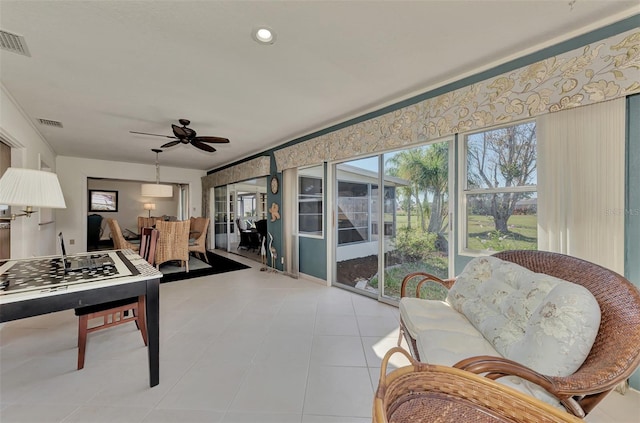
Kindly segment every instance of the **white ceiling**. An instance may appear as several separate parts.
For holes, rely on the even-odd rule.
[[[205,153],[183,143],[160,154],[161,165],[209,170],[441,85],[640,12],[637,0],[457,1],[169,1],[0,1],[0,29],[25,36],[31,58],[0,50],[0,81],[59,155],[139,163],[153,163],[156,155],[149,150],[165,143],[168,139],[130,134],[130,130],[171,136],[171,124],[184,117],[191,120],[190,127],[200,134],[230,138],[228,145],[216,145],[217,153]],[[265,23],[277,32],[277,43],[268,46],[258,45],[251,37],[252,28]],[[65,126],[61,129],[39,125],[38,118],[60,121]]]

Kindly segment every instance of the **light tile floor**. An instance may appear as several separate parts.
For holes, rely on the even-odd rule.
[[[133,323],[89,335],[85,368],[76,372],[77,318],[69,311],[7,323],[0,330],[0,419],[1,423],[22,422],[144,422],[353,423],[371,422],[372,399],[378,380],[382,355],[397,341],[398,309],[343,290],[259,270],[260,264],[235,257],[253,267],[249,269],[161,285],[161,384],[149,389],[146,349]],[[631,390],[624,396],[613,392],[586,420],[591,423],[640,421],[640,393]],[[396,356],[392,363],[397,366],[406,365],[405,361]]]

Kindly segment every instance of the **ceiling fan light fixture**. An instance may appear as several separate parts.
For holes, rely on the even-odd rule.
[[[260,44],[266,45],[270,45],[275,43],[276,38],[276,34],[271,28],[264,26],[255,27],[252,33],[253,39]]]

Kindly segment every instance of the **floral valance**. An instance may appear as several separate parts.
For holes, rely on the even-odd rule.
[[[244,162],[238,164],[211,174],[202,178],[203,186],[209,187],[215,187],[259,177],[262,177],[270,174],[270,156],[263,156]]]
[[[605,101],[640,92],[640,31],[632,30],[532,64],[498,76],[397,110],[274,152],[278,171],[328,161],[346,159],[398,148],[457,133],[472,131],[557,111]]]

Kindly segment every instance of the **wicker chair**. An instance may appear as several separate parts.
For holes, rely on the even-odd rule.
[[[505,251],[494,254],[498,258],[515,263],[535,272],[549,275],[584,286],[593,294],[599,305],[601,313],[600,327],[592,348],[581,367],[570,376],[557,377],[540,374],[518,363],[500,357],[482,356],[473,357],[460,361],[455,367],[496,379],[509,375],[514,375],[538,384],[560,400],[567,410],[579,417],[584,417],[612,390],[631,375],[640,364],[640,291],[624,277],[610,270],[584,260],[562,254],[542,251]],[[428,281],[438,282],[449,289],[456,280],[442,280],[426,273],[418,272],[406,276],[401,287],[401,296],[406,296],[406,285],[412,280],[420,280],[416,289],[417,295],[422,284]],[[401,333],[405,336],[416,359],[420,360],[415,342],[401,320]]]
[[[140,248],[139,244],[134,244],[127,241],[124,237],[121,230],[117,220],[108,217],[107,222],[109,226],[114,244],[114,249],[130,249],[137,252]]]
[[[168,261],[177,260],[181,261],[185,267],[187,273],[189,270],[188,266],[189,258],[189,236],[190,220],[172,222],[168,221],[156,221],[156,228],[159,232],[159,238],[156,253],[156,266],[159,270],[160,264]]]
[[[209,225],[210,219],[203,217],[192,217],[190,220],[190,236],[193,235],[198,236],[195,238],[189,238],[189,252],[199,253],[202,258],[209,264],[208,260],[206,246],[206,242],[207,230]]]
[[[581,422],[581,420],[561,410],[494,381],[459,369],[443,366],[421,363],[415,360],[404,350],[396,347],[387,352],[382,361],[379,385],[375,395],[372,414],[374,423],[403,422],[429,423],[433,422],[446,423],[470,422],[481,423],[540,423]],[[387,364],[393,353],[404,353],[412,364],[387,373]]]
[[[138,220],[137,224],[138,228],[138,234],[142,234],[142,228],[149,227],[154,227],[156,223],[157,220],[162,220],[162,218],[160,217],[145,217],[139,216],[137,220]]]

